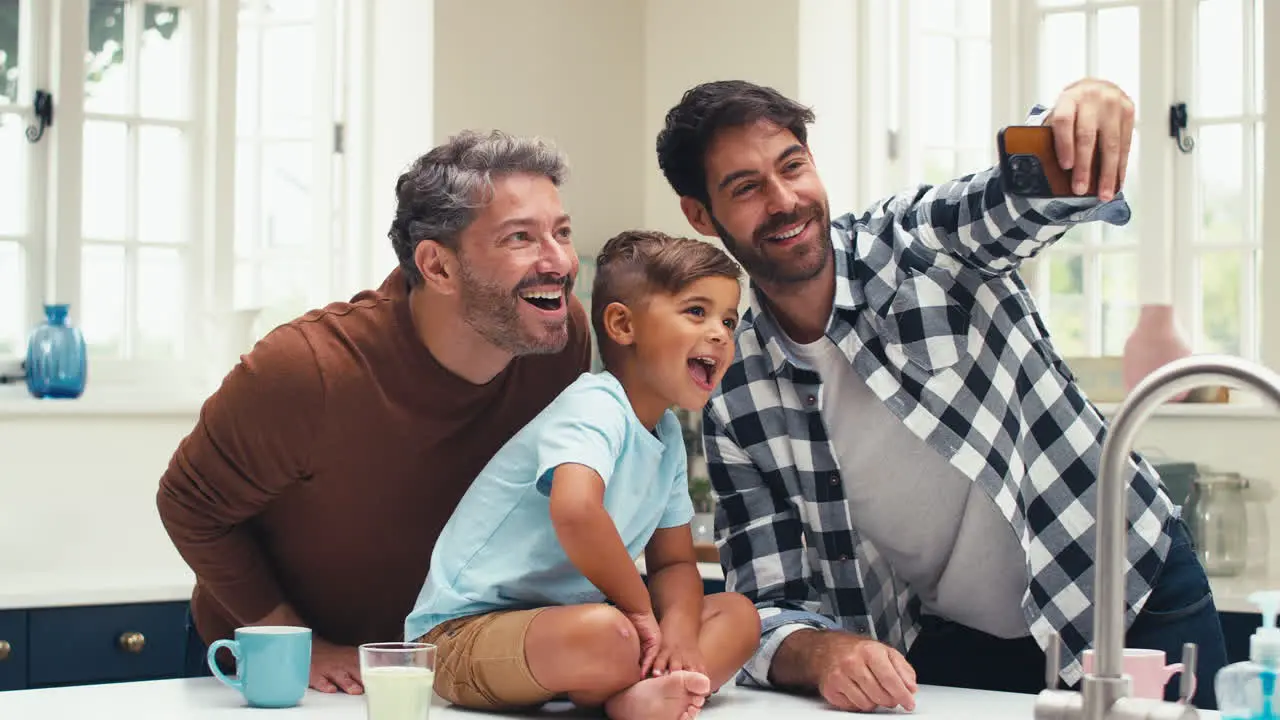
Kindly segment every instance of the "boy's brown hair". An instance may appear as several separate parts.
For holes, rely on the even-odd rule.
[[[618,347],[609,337],[604,328],[604,309],[616,301],[633,308],[654,293],[675,294],[697,280],[709,277],[724,277],[740,282],[741,268],[724,251],[710,243],[691,238],[670,236],[659,231],[641,230],[627,230],[609,239],[597,255],[592,292],[591,320],[602,361],[608,370],[616,360]]]

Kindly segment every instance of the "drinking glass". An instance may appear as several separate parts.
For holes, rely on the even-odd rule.
[[[433,694],[433,684],[437,647],[431,644],[412,642],[365,643],[359,647],[360,666],[368,720],[428,720]]]

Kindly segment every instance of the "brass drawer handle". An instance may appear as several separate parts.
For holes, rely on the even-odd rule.
[[[9,659],[12,649],[10,643],[4,640],[0,640],[0,662],[2,662]]]
[[[123,650],[130,653],[136,654],[141,652],[145,645],[145,638],[143,634],[139,632],[125,632],[118,639],[118,646]]]

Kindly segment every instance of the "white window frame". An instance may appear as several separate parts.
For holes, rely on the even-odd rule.
[[[231,366],[217,323],[233,306],[237,131],[236,124],[237,45],[239,38],[239,0],[149,0],[158,4],[181,7],[190,25],[190,120],[155,123],[182,127],[191,151],[188,244],[156,246],[180,249],[184,263],[183,357],[169,361],[90,357],[88,394],[141,390],[190,398],[203,397]],[[43,320],[42,306],[49,302],[70,303],[73,323],[79,319],[81,300],[81,252],[90,241],[82,237],[83,132],[85,120],[138,121],[137,117],[86,113],[83,65],[88,45],[88,0],[26,0],[22,5],[20,102],[0,107],[0,113],[31,122],[30,96],[38,87],[54,94],[54,122],[39,142],[27,145],[28,221],[24,234],[0,238],[19,241],[24,256],[24,320],[30,328]],[[363,0],[324,0],[316,37],[319,71],[315,97],[313,158],[317,182],[314,207],[315,237],[305,250],[315,259],[316,280],[307,287],[312,307],[340,298],[335,292],[353,292],[366,285],[368,242],[347,242],[367,224],[366,189],[352,173],[362,172],[364,166],[335,151],[334,137],[349,110],[359,110],[368,92],[365,64],[344,61],[368,48],[370,6]],[[356,116],[358,137],[347,137],[346,146],[360,153],[367,142],[367,111]],[[126,292],[136,297],[135,265],[127,265]],[[126,242],[108,242],[135,250],[140,244],[129,225]]]
[[[36,143],[27,142],[26,149],[26,229],[20,235],[0,235],[0,240],[18,243],[24,264],[18,273],[24,280],[23,295],[23,315],[27,327],[33,327],[43,319],[43,306],[46,296],[47,276],[46,243],[36,239],[46,237],[49,146],[54,128],[46,128],[43,137]],[[36,90],[49,88],[49,42],[53,20],[51,5],[35,0],[25,0],[19,4],[19,75],[18,102],[0,108],[0,113],[21,124],[24,129],[34,123],[34,111],[31,101]],[[56,106],[54,120],[59,120]]]
[[[1194,345],[1201,341],[1203,304],[1200,299],[1202,289],[1197,270],[1201,255],[1208,251],[1254,252],[1257,259],[1246,257],[1242,263],[1241,308],[1241,356],[1255,361],[1261,356],[1262,330],[1258,317],[1263,307],[1261,265],[1265,239],[1261,232],[1261,212],[1252,213],[1246,221],[1245,235],[1254,237],[1238,243],[1209,245],[1198,242],[1201,212],[1200,196],[1195,191],[1199,160],[1205,155],[1198,146],[1190,153],[1174,152],[1175,212],[1171,269],[1176,296],[1187,301],[1173,303],[1180,323]],[[1247,131],[1250,123],[1262,123],[1265,145],[1275,141],[1274,130],[1265,124],[1266,113],[1254,107],[1255,68],[1249,62],[1253,55],[1256,33],[1248,30],[1254,19],[1254,2],[1244,1],[1242,5],[1246,40],[1239,50],[1245,59],[1243,77],[1243,114],[1233,117],[1204,119],[1197,114],[1194,102],[1189,102],[1187,134],[1194,140],[1205,126],[1238,125],[1242,130],[1242,167],[1247,171],[1256,149],[1255,134]],[[1179,98],[1197,98],[1195,82],[1198,52],[1197,0],[1177,0],[1174,5],[1175,46],[1186,49],[1176,56],[1175,92]],[[1250,180],[1243,183],[1247,203],[1265,206],[1268,185],[1274,200],[1277,181],[1267,182],[1264,168],[1261,197]],[[1272,11],[1263,15],[1274,19],[1280,8],[1273,5]],[[1274,36],[1271,45],[1280,41]]]
[[[1016,8],[1014,36],[1023,38],[1012,53],[1023,59],[1017,95],[1050,106],[1055,98],[1038,97],[1039,57],[1037,50],[1041,18],[1049,12],[1067,12],[1129,6],[1138,7],[1140,34],[1140,96],[1134,99],[1142,109],[1135,131],[1142,139],[1140,166],[1130,167],[1130,173],[1141,173],[1143,181],[1134,205],[1142,214],[1142,230],[1136,246],[1143,271],[1139,276],[1138,303],[1173,304],[1178,323],[1194,347],[1200,336],[1199,289],[1194,260],[1200,249],[1195,239],[1199,231],[1198,207],[1195,201],[1196,155],[1180,153],[1169,134],[1168,107],[1175,102],[1187,101],[1190,118],[1186,133],[1194,138],[1202,123],[1196,118],[1194,95],[1195,0],[1082,0],[1074,4],[1040,8],[1034,1]],[[1274,304],[1277,291],[1271,288],[1280,278],[1275,256],[1280,250],[1275,213],[1264,213],[1261,230],[1259,285],[1251,302],[1242,302],[1241,356],[1274,364],[1280,361],[1280,326],[1275,313],[1266,316],[1262,309]],[[1089,355],[1098,355],[1102,343],[1096,315],[1102,303],[1096,266],[1102,254],[1117,251],[1113,246],[1087,245],[1079,250],[1056,246],[1048,253],[1079,252],[1085,257],[1085,298],[1090,311],[1085,323]],[[1043,311],[1049,309],[1052,298],[1047,294],[1048,263],[1041,260],[1028,263],[1024,275]],[[1266,94],[1276,99],[1279,70],[1275,63],[1277,42],[1269,42],[1264,66]],[[1270,182],[1263,180],[1262,208],[1274,208],[1280,201],[1280,175]],[[1264,13],[1264,35],[1280,38],[1280,12]],[[1280,140],[1275,121],[1264,124],[1264,142],[1269,154]],[[1206,246],[1216,250],[1231,250],[1231,246]],[[1252,79],[1252,68],[1246,68],[1246,83]],[[1155,33],[1144,29],[1153,27],[1164,29]],[[1018,0],[1000,0],[1016,5]]]
[[[345,119],[350,78],[345,74],[343,61],[350,38],[338,29],[340,19],[345,20],[352,12],[347,0],[316,0],[314,17],[306,20],[257,20],[253,23],[261,59],[262,29],[305,26],[313,29],[316,72],[312,93],[311,124],[310,134],[313,176],[311,219],[313,231],[308,243],[297,250],[308,256],[314,278],[308,285],[307,308],[298,308],[296,315],[334,300],[338,288],[350,286],[350,270],[347,264],[348,201]],[[261,180],[262,146],[278,140],[298,141],[308,139],[301,136],[269,136],[259,132],[244,137],[233,128],[230,146],[236,149],[237,162],[250,160],[260,172],[250,180],[255,183]],[[232,234],[229,249],[215,271],[228,279],[215,285],[226,294],[218,294],[214,307],[242,310],[234,296],[237,262]],[[247,267],[258,278],[273,256],[258,245]],[[242,157],[239,152],[242,142],[252,147],[252,157]],[[262,86],[257,84],[257,99],[261,110]],[[245,39],[237,26],[237,43]],[[259,325],[258,335],[270,329]],[[253,0],[255,10],[263,0]],[[259,309],[259,303],[251,303],[251,309]]]
[[[68,69],[54,74],[49,66],[38,62],[37,87],[53,89],[54,123],[40,143],[47,167],[32,167],[33,178],[45,173],[41,206],[30,206],[44,218],[44,235],[52,241],[52,255],[46,246],[29,253],[28,280],[39,288],[27,296],[40,298],[28,312],[34,322],[39,322],[42,302],[70,303],[73,322],[81,315],[81,254],[86,243],[81,229],[84,161],[83,134],[86,120],[95,120],[181,127],[191,148],[188,243],[158,246],[178,250],[183,259],[185,277],[183,359],[174,361],[104,358],[90,358],[90,383],[109,386],[139,382],[172,384],[190,381],[193,360],[202,357],[204,338],[202,324],[193,320],[204,316],[204,305],[201,289],[206,242],[199,220],[204,211],[202,194],[205,97],[198,89],[205,87],[206,22],[203,3],[198,0],[156,0],[161,4],[181,8],[192,28],[189,70],[192,89],[189,121],[167,121],[123,115],[86,112],[83,66],[88,47],[89,0],[59,0],[33,4],[43,7],[32,24],[35,37],[54,67]],[[126,247],[126,288],[125,341],[127,346],[136,321],[135,309],[137,290],[132,255],[142,243],[130,235],[136,226],[133,210],[127,212],[126,240],[88,243]],[[130,22],[125,30],[133,34],[135,42],[143,30]],[[136,178],[135,172],[126,167],[127,177]]]

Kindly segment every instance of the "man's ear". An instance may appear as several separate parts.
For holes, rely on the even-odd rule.
[[[415,264],[424,279],[425,284],[442,294],[451,294],[456,292],[458,272],[458,262],[456,253],[437,241],[428,239],[420,241],[414,251]]]
[[[603,312],[603,329],[610,339],[615,343],[621,346],[627,346],[633,344],[635,340],[634,323],[631,311],[625,304],[615,301],[606,306]]]
[[[712,237],[719,237],[716,229],[711,220],[711,215],[707,207],[701,201],[691,197],[680,197],[680,203],[681,209],[691,226],[702,235]]]

